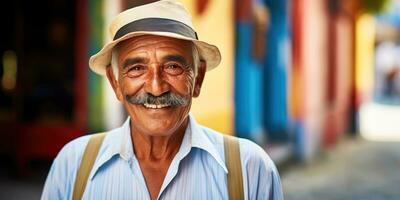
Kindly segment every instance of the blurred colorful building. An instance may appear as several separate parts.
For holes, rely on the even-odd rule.
[[[394,24],[398,23],[398,4],[390,14],[376,18],[370,13],[381,10],[389,1],[358,0],[354,1],[338,0],[239,0],[235,1],[209,0],[181,0],[193,16],[194,25],[201,39],[217,45],[221,51],[223,61],[218,68],[207,73],[200,97],[194,100],[192,112],[200,123],[222,132],[250,139],[262,145],[276,162],[282,162],[293,157],[305,161],[312,159],[319,152],[334,146],[345,134],[354,135],[357,131],[359,109],[365,102],[374,101],[375,63],[376,52],[377,38],[387,41],[382,25],[385,20]],[[41,3],[18,0],[7,3],[9,9],[2,13],[2,20],[9,31],[5,31],[0,50],[2,55],[0,105],[1,153],[13,156],[22,167],[31,159],[52,159],[63,145],[74,138],[85,134],[107,130],[119,126],[126,117],[126,113],[116,99],[106,79],[88,70],[88,58],[99,50],[109,38],[107,25],[116,14],[131,7],[154,1],[150,0],[83,0],[69,1],[65,0],[45,1]],[[398,43],[399,25],[392,25],[391,41],[395,47]]]

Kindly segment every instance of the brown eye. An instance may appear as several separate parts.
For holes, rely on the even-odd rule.
[[[129,67],[129,68],[127,72],[128,76],[131,77],[136,77],[141,75],[145,73],[146,71],[146,67],[142,65],[136,65]]]
[[[169,74],[172,75],[180,75],[184,70],[183,71],[183,66],[181,64],[175,63],[167,63],[164,68],[164,71]]]

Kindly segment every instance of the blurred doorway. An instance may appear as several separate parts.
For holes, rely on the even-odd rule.
[[[85,111],[84,107],[86,99],[84,95],[86,88],[83,77],[87,68],[86,66],[78,66],[78,59],[86,59],[86,54],[84,38],[86,34],[84,28],[80,29],[82,18],[77,19],[77,16],[84,16],[85,11],[85,3],[65,0],[53,0],[27,1],[18,0],[4,2],[2,7],[1,20],[4,25],[0,45],[0,53],[2,57],[2,62],[0,68],[1,85],[0,96],[0,121],[1,127],[0,132],[2,153],[13,155],[21,165],[25,165],[32,158],[52,158],[66,142],[85,132]]]

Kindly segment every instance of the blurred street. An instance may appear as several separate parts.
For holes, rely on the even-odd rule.
[[[44,181],[45,180],[40,180],[40,181],[36,179],[30,180],[15,180],[8,178],[4,179],[4,177],[1,177],[0,184],[0,199],[9,200],[17,200],[40,199],[40,197]]]
[[[355,140],[346,139],[339,145],[330,151],[319,156],[313,163],[309,163],[302,166],[294,166],[290,168],[281,175],[285,199],[288,200],[312,200],[316,199],[333,200],[341,200],[345,199],[358,200],[392,200],[400,198],[400,142],[370,142],[359,138]]]
[[[16,175],[18,174],[16,166],[11,164],[13,163],[10,159],[2,157],[0,161],[0,200],[28,200],[32,199],[36,200],[40,198],[44,183],[51,163],[46,161],[38,162],[31,162],[29,166],[29,174],[21,175]]]

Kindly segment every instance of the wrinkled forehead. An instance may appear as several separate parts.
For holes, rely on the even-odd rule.
[[[133,51],[148,50],[154,50],[159,49],[167,51],[169,50],[175,52],[181,53],[187,56],[191,56],[192,51],[191,50],[193,43],[190,41],[182,40],[174,38],[160,36],[148,35],[143,35],[145,36],[140,36],[129,39],[118,44],[116,48],[117,48],[119,53],[122,54],[128,53]]]

